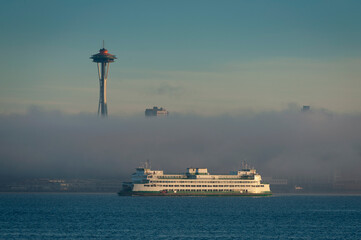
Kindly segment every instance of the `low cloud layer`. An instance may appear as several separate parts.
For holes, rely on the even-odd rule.
[[[264,175],[279,177],[295,176],[326,177],[340,171],[355,174],[361,169],[361,115],[343,115],[320,111],[302,112],[290,109],[277,112],[269,112],[231,116],[205,117],[190,115],[171,115],[165,118],[155,118],[133,117],[126,118],[114,117],[103,119],[88,114],[69,115],[58,112],[45,112],[35,108],[22,115],[0,115],[0,171],[1,179],[42,177],[53,178],[111,178],[127,179],[140,163],[150,159],[153,168],[162,169],[168,172],[184,172],[187,167],[207,167],[211,172],[224,173],[238,168],[241,161],[246,160]]]
[[[178,96],[184,93],[184,89],[182,87],[178,86],[174,86],[167,83],[163,83],[156,89],[155,93],[161,95],[176,96]]]

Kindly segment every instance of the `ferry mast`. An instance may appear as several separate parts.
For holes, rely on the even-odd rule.
[[[107,117],[108,112],[107,108],[106,91],[107,81],[109,69],[109,63],[114,62],[115,59],[117,59],[115,55],[110,54],[107,49],[104,48],[104,40],[103,42],[103,48],[98,51],[100,52],[89,57],[94,60],[92,61],[97,63],[98,73],[100,88],[99,98],[98,111],[98,115],[100,115],[103,117]]]

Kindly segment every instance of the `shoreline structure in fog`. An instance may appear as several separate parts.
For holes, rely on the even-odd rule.
[[[98,51],[100,52],[89,57],[94,60],[92,61],[97,63],[98,72],[100,87],[99,99],[98,110],[98,116],[99,114],[103,117],[106,117],[108,113],[107,107],[106,92],[107,81],[109,69],[109,63],[114,62],[115,59],[117,59],[115,55],[110,54],[107,49],[104,48],[104,40],[103,42],[103,48]]]
[[[145,111],[145,115],[146,117],[159,116],[167,116],[169,113],[166,109],[162,107],[159,108],[155,106],[152,108],[146,109]]]

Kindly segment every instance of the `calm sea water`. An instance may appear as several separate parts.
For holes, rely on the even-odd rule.
[[[119,197],[115,194],[0,194],[0,239],[361,239],[361,196],[313,196],[309,195],[297,196],[283,195],[268,197]]]

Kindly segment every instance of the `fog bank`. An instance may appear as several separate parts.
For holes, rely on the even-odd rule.
[[[266,112],[255,114],[241,114],[234,116],[205,117],[193,115],[171,115],[165,118],[146,118],[142,116],[122,118],[113,116],[107,119],[101,119],[94,115],[83,114],[71,115],[59,112],[49,112],[33,109],[22,115],[0,115],[0,174],[2,178],[114,178],[127,179],[139,164],[149,159],[153,168],[162,169],[168,172],[184,172],[187,167],[207,167],[211,172],[226,173],[239,167],[241,161],[245,160],[266,176],[306,176],[311,177],[328,176],[340,171],[355,174],[361,169],[361,114],[337,114],[324,111],[301,112],[289,109],[277,112]]]

